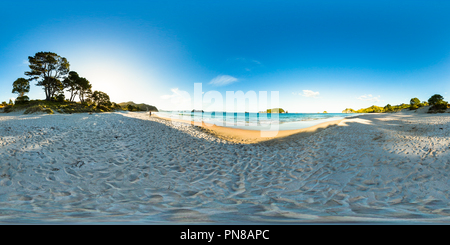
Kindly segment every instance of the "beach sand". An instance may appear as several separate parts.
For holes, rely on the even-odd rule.
[[[0,223],[74,223],[213,224],[289,224],[314,222],[334,223],[359,222],[413,223],[417,222],[450,223],[450,114],[431,114],[408,112],[389,114],[369,114],[343,120],[308,132],[288,134],[267,140],[254,137],[236,139],[235,135],[221,135],[220,130],[197,127],[188,123],[167,121],[138,112],[116,112],[96,114],[41,114],[23,115],[19,113],[0,114]]]
[[[273,143],[285,140],[289,136],[296,135],[296,138],[301,137],[306,137],[318,132],[326,128],[339,124],[343,120],[339,120],[324,122],[314,126],[302,129],[292,130],[265,131],[261,132],[260,130],[247,130],[243,129],[219,126],[202,122],[195,122],[177,119],[165,118],[158,115],[154,115],[154,117],[169,121],[186,123],[199,126],[203,131],[218,138],[223,139],[229,142],[241,144],[254,144],[266,142],[267,143]]]

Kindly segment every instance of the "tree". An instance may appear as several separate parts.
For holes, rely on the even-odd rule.
[[[412,98],[410,101],[410,105],[409,109],[412,110],[418,109],[418,108],[423,106],[418,98]]]
[[[19,96],[20,97],[24,96],[24,94],[29,92],[30,90],[30,85],[28,80],[24,78],[18,78],[13,84],[13,88],[12,93],[17,93]]]
[[[389,112],[393,111],[393,107],[389,104],[387,104],[384,108],[385,112]]]
[[[60,56],[55,53],[49,52],[38,52],[33,56],[29,56],[28,59],[30,64],[29,66],[30,70],[24,73],[31,78],[28,80],[36,80],[37,82],[36,86],[43,86],[45,93],[47,102],[58,92],[62,89],[62,85],[61,80],[69,71],[69,63],[66,58]]]
[[[284,109],[280,108],[274,108],[272,109],[267,109],[267,113],[283,113],[285,112]]]
[[[92,93],[92,89],[91,91],[92,86],[88,80],[85,78],[81,77],[76,81],[78,81],[76,85],[77,92],[79,96],[80,102],[83,103],[85,102],[85,98],[89,98]]]
[[[444,112],[448,107],[448,102],[444,101],[442,96],[438,94],[436,94],[429,98],[428,102],[430,105],[431,106],[429,110],[430,111]]]
[[[15,103],[20,103],[24,102],[29,101],[29,97],[24,95],[30,91],[30,85],[28,80],[24,78],[18,78],[13,84],[13,88],[12,93],[17,93],[18,95],[17,100],[16,98]]]
[[[91,98],[96,105],[99,106],[111,107],[112,103],[110,102],[110,98],[106,93],[99,91],[94,91],[91,96]]]
[[[64,93],[61,93],[56,96],[56,101],[60,102],[64,102],[65,98],[65,97]]]
[[[412,98],[410,101],[410,105],[412,106],[417,105],[417,106],[421,103],[419,99],[417,98]]]
[[[129,111],[133,111],[135,109],[133,105],[129,104],[127,107],[128,112]]]
[[[444,99],[441,95],[437,94],[436,94],[432,96],[428,99],[428,102],[430,106],[434,106],[439,103],[444,101],[442,100]]]
[[[346,109],[341,112],[344,113],[355,113],[355,110],[354,110],[350,108],[346,108]]]
[[[53,77],[49,79],[50,83],[49,86],[51,91],[52,91],[51,95],[50,100],[56,100],[57,92],[58,94],[63,93],[63,89],[64,89],[63,83],[58,79]]]
[[[77,72],[73,71],[70,71],[68,77],[62,81],[64,88],[68,89],[68,90],[71,94],[69,101],[72,102],[73,102],[77,93],[77,85],[79,81],[80,78]]]

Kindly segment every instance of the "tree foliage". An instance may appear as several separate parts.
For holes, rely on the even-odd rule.
[[[65,101],[65,97],[64,93],[61,93],[56,96],[56,101],[60,102],[64,102]]]
[[[419,105],[421,103],[419,99],[417,98],[412,98],[410,101],[410,105]]]
[[[73,71],[70,71],[68,77],[64,79],[62,83],[63,83],[64,88],[67,89],[70,93],[71,94],[69,100],[71,102],[73,102],[77,93],[78,86],[77,85],[79,81],[80,78],[77,72]]]
[[[380,113],[384,112],[384,108],[377,106],[373,105],[373,106],[363,109],[358,110],[355,112],[360,113]]]
[[[393,111],[393,107],[389,104],[388,104],[383,108],[385,112],[392,112]]]
[[[28,56],[29,66],[29,70],[24,73],[29,78],[19,78],[13,84],[13,88],[12,93],[16,93],[19,95],[15,100],[15,104],[10,98],[9,103],[4,102],[0,105],[6,113],[16,109],[23,110],[28,110],[27,112],[48,110],[51,114],[55,110],[60,113],[91,112],[101,112],[113,110],[122,110],[122,105],[111,102],[109,97],[106,93],[99,91],[92,92],[92,86],[89,80],[80,76],[77,72],[69,70],[70,65],[66,58],[60,56],[52,52],[39,52],[32,56]],[[36,86],[42,86],[46,96],[45,100],[30,100],[25,94],[30,91],[30,81],[36,80]],[[148,110],[158,111],[156,107],[143,104],[133,104],[133,110],[142,110],[143,105]],[[64,94],[65,90],[70,93],[70,98],[66,99]],[[74,102],[77,95],[81,103]],[[28,103],[19,103],[26,101]]]
[[[54,97],[56,93],[60,92],[63,88],[61,80],[69,71],[69,63],[66,58],[60,56],[55,53],[49,52],[38,52],[33,56],[29,56],[28,59],[30,64],[29,66],[30,70],[24,73],[31,78],[28,80],[36,80],[37,82],[36,86],[43,86],[45,93],[47,101]]]
[[[428,103],[432,106],[433,106],[443,101],[444,100],[443,96],[439,95],[440,94],[436,94],[432,96],[428,99]]]
[[[94,103],[98,106],[111,107],[112,103],[110,102],[110,98],[106,93],[99,91],[94,91],[90,97]]]
[[[79,98],[81,103],[85,103],[87,98],[91,97],[92,91],[91,89],[92,87],[91,83],[85,78],[81,77],[76,81],[78,81],[76,87]]]
[[[444,112],[450,105],[448,102],[444,101],[442,96],[438,94],[434,94],[436,95],[431,96],[428,101],[421,101],[416,97],[411,99],[409,104],[401,103],[403,104],[391,106],[392,105],[388,104],[383,108],[374,105],[370,107],[357,110],[356,111],[350,108],[346,108],[342,113],[374,113],[395,112],[400,111],[406,109],[414,110],[424,106],[431,106],[429,110],[431,112]]]
[[[374,105],[370,107],[366,108],[363,108],[358,110],[354,110],[350,108],[348,108],[342,112],[347,113],[377,113],[396,112],[405,109],[409,108],[410,106],[410,104],[406,104],[402,103],[402,104],[393,106],[389,104],[383,107],[376,106]]]
[[[410,101],[410,110],[414,110],[424,106],[426,105],[422,102],[419,102],[421,101],[417,98],[412,98]]]
[[[346,108],[346,109],[341,112],[344,113],[355,113],[355,110],[354,110],[350,108]]]
[[[13,88],[12,93],[16,93],[20,96],[18,97],[23,97],[26,92],[27,94],[30,90],[30,85],[28,80],[24,78],[18,78],[13,84]]]
[[[271,109],[267,109],[267,111],[265,112],[270,113],[285,113],[285,110],[281,108],[275,108]]]
[[[443,112],[449,107],[448,102],[444,101],[444,97],[438,94],[435,94],[429,98],[428,102],[430,105],[431,106],[429,110],[431,112]]]

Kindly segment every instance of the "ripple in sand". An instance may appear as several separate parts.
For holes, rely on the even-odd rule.
[[[54,175],[52,174],[48,174],[46,178],[47,181],[55,181],[56,179]]]
[[[185,222],[193,222],[209,221],[207,215],[197,211],[189,209],[178,209],[169,211],[163,213],[162,216],[168,220],[172,221]]]
[[[131,174],[133,175],[128,176],[128,181],[131,183],[135,183],[139,181],[140,179],[137,175]]]
[[[199,192],[197,191],[186,191],[180,194],[183,196],[188,197],[196,196],[195,195]]]
[[[51,193],[55,196],[60,197],[70,196],[71,194],[70,192],[66,191],[54,191]]]
[[[16,197],[16,200],[23,201],[29,201],[33,200],[33,197],[32,197],[28,195],[16,195],[18,196],[13,196]],[[10,200],[13,200],[13,197],[12,198],[11,196]]]
[[[151,197],[150,195],[148,201],[152,203],[156,203],[161,202],[164,200],[163,196],[159,195],[152,195]]]

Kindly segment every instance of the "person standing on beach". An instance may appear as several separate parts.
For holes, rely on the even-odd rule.
[[[150,110],[149,112],[149,117],[151,117],[151,113],[152,114]]]

